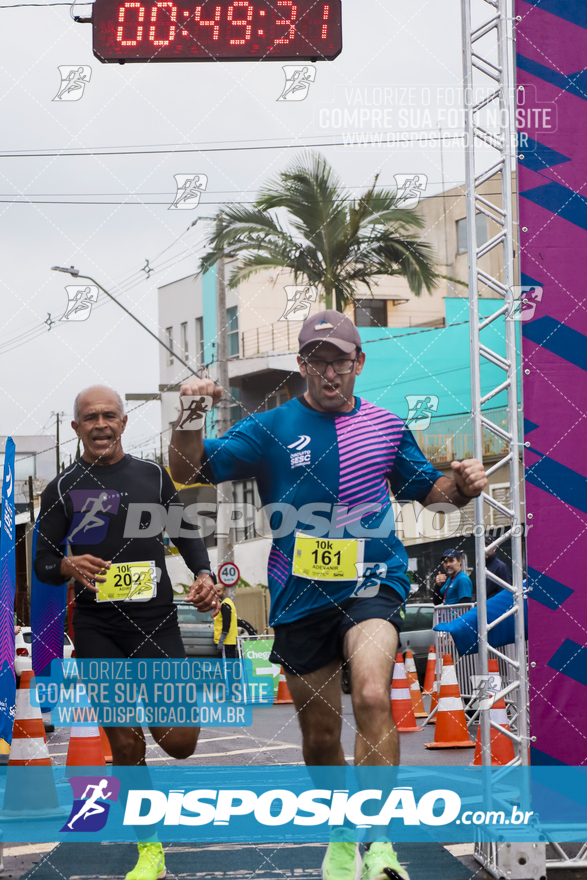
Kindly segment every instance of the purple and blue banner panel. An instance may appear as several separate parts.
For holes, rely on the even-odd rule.
[[[15,444],[12,438],[8,437],[5,444],[0,531],[0,740],[7,744],[11,744],[15,707],[15,675],[14,671],[15,651],[14,607],[16,574],[15,537],[14,471],[15,459]]]
[[[146,832],[168,842],[208,843],[213,842],[328,842],[333,832],[344,827],[353,840],[369,842],[384,834],[394,841],[416,842],[537,841],[545,834],[557,841],[587,840],[587,768],[579,767],[492,768],[454,767],[322,767],[272,766],[270,774],[264,766],[182,766],[168,767],[75,767],[11,767],[0,769],[0,830],[4,841],[53,842],[93,841],[132,842]],[[18,809],[14,809],[15,790],[19,793]]]
[[[64,638],[64,624],[67,596],[67,584],[58,587],[40,582],[32,566],[31,575],[31,630],[32,664],[33,672],[37,675],[44,673],[49,675],[52,659],[63,658]],[[34,527],[32,549],[32,559],[35,559],[39,526],[38,519]],[[49,706],[43,706],[43,711],[48,710]]]
[[[584,764],[587,760],[587,734],[584,709],[587,698],[587,591],[582,587],[587,529],[587,459],[583,451],[587,420],[587,311],[585,293],[585,255],[587,248],[587,8],[584,0],[516,0],[517,85],[519,102],[526,102],[525,121],[542,120],[541,108],[556,105],[556,125],[528,131],[532,149],[519,148],[519,201],[521,284],[537,307],[522,324],[523,385],[525,424],[525,463],[529,605],[530,711],[533,764]]]

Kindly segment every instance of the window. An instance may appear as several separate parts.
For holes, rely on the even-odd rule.
[[[251,539],[256,537],[256,531],[253,511],[251,506],[244,505],[252,505],[258,510],[261,506],[261,502],[257,486],[256,480],[246,480],[233,483],[233,499],[234,503],[243,505],[242,511],[243,517],[237,521],[234,531],[234,539],[235,543]]]
[[[203,317],[199,317],[195,319],[195,338],[196,342],[195,355],[198,367],[202,367],[205,363],[204,342],[204,328]]]
[[[355,323],[357,327],[387,327],[387,300],[369,298],[355,300]]]
[[[187,322],[181,323],[181,344],[184,358],[185,362],[189,360],[188,335],[188,326]]]
[[[466,529],[470,534],[475,525],[475,518],[474,503],[470,503],[463,507],[445,515],[445,528],[449,535],[460,535]]]
[[[264,407],[265,411],[270,410],[279,406],[287,402],[289,398],[287,392],[283,390],[274,393],[266,397],[264,401]]]
[[[489,486],[489,490],[491,497],[501,504],[510,509],[510,489],[509,484],[494,484]],[[499,511],[491,508],[491,526],[509,526],[511,522],[508,517]]]
[[[165,333],[166,331],[166,343],[169,348],[173,349],[173,327],[167,327]],[[172,365],[174,363],[174,359],[171,353],[168,351],[168,365]]]
[[[36,478],[36,454],[25,452],[21,453],[15,453],[15,458],[14,477],[15,481],[23,480],[27,480],[29,476]],[[0,452],[0,483],[1,485],[4,466],[5,454]]]
[[[456,222],[457,232],[457,254],[466,253],[468,249],[467,234],[467,221],[464,217]],[[487,223],[487,218],[484,214],[476,213],[476,238],[478,247],[485,243],[489,239]]]
[[[239,357],[238,325],[238,309],[236,306],[227,309],[227,337],[228,357]]]
[[[230,421],[231,427],[237,423],[242,418],[241,389],[238,387],[231,387],[230,392]]]

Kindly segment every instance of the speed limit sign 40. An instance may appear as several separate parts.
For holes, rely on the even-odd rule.
[[[218,569],[218,579],[221,584],[226,587],[231,587],[236,585],[240,577],[240,572],[238,567],[232,562],[224,562]]]

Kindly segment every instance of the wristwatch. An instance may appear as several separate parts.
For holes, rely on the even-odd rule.
[[[218,581],[216,576],[214,572],[208,569],[202,569],[197,572],[196,577],[197,577],[202,574],[206,574],[210,576],[213,581],[214,584],[216,585]]]
[[[477,495],[472,496],[465,493],[455,479],[456,490],[458,494],[462,497],[468,499],[466,500],[471,500],[480,496],[482,494],[480,493]]]

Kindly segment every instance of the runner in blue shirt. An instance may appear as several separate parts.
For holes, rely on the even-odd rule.
[[[255,479],[274,536],[268,564],[271,611],[270,623],[276,633],[271,661],[283,666],[302,730],[304,759],[307,765],[345,765],[341,741],[341,663],[350,662],[353,709],[357,726],[355,765],[398,765],[399,739],[390,707],[390,688],[405,600],[409,592],[406,552],[395,534],[390,489],[397,501],[417,500],[424,506],[445,503],[461,508],[487,484],[483,467],[476,459],[452,463],[454,480],[442,475],[424,457],[404,422],[388,411],[354,395],[354,384],[365,363],[359,333],[349,317],[328,309],[306,319],[299,334],[299,370],[309,385],[305,395],[278,408],[245,418],[218,440],[203,440],[201,431],[174,430],[170,448],[170,472],[179,483]],[[343,827],[339,839],[329,844],[323,866],[324,880],[355,880],[361,865],[357,844],[347,838]],[[363,880],[410,880],[400,864],[388,839],[372,844],[363,864]],[[223,391],[207,379],[193,379],[181,386],[180,395],[208,395],[217,403]]]
[[[470,578],[462,569],[463,555],[462,551],[450,548],[441,558],[446,575],[438,574],[437,583],[440,587],[440,594],[443,599],[443,604],[448,605],[472,601],[473,590]]]

